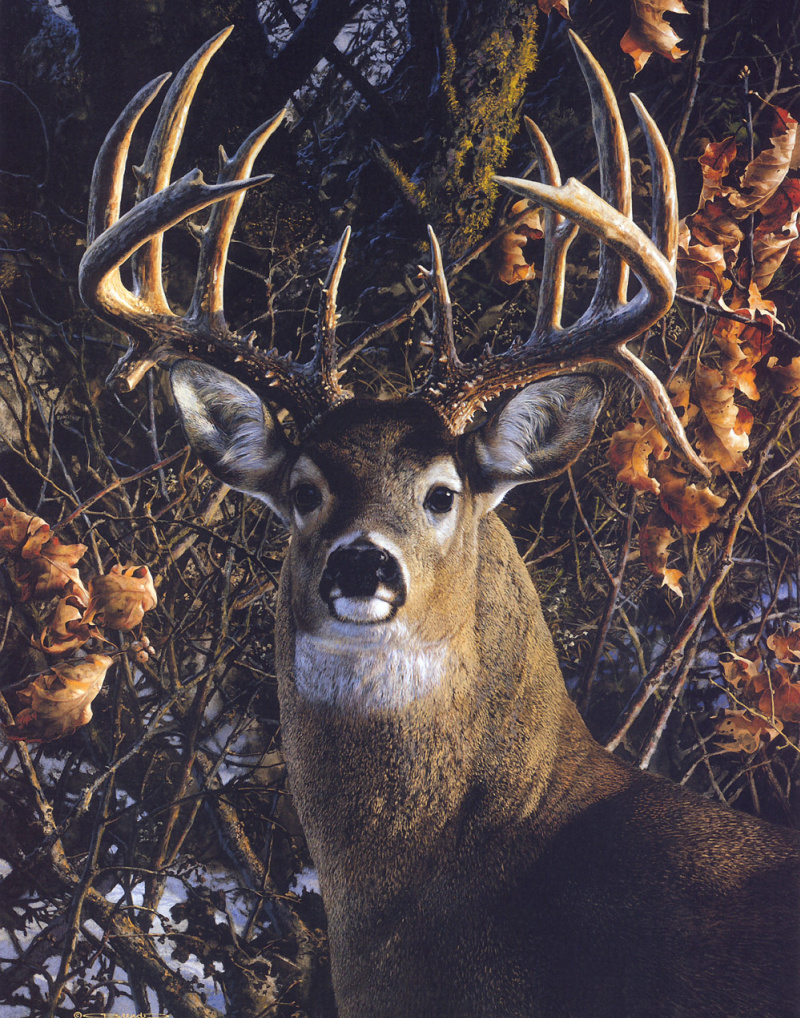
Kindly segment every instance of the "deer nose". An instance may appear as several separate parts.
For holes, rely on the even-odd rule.
[[[388,551],[370,543],[360,543],[339,548],[330,553],[320,584],[320,595],[327,601],[334,597],[373,597],[380,587],[387,588],[394,602],[402,600],[402,575],[398,562]]]

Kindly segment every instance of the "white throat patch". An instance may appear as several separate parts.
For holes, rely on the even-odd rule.
[[[295,649],[295,679],[298,692],[309,702],[367,713],[375,711],[402,709],[425,697],[436,689],[445,678],[450,648],[447,641],[422,644],[412,637],[405,626],[393,622],[380,625],[380,633],[363,631],[373,627],[358,627],[341,625],[342,635],[315,636],[304,633],[297,633]]]

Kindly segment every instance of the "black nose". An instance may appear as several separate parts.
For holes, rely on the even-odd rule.
[[[326,601],[335,596],[354,597],[370,597],[375,594],[379,585],[389,588],[393,595],[400,595],[402,590],[402,576],[397,560],[386,551],[372,544],[351,545],[337,549],[329,556],[320,584],[320,594]]]

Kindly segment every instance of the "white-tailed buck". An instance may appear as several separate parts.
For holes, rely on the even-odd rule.
[[[652,237],[631,221],[629,160],[619,112],[606,77],[579,39],[574,48],[590,89],[600,158],[601,195],[571,179],[563,186],[548,143],[529,123],[543,182],[500,178],[501,184],[547,208],[544,275],[537,321],[527,342],[464,364],[457,357],[441,256],[432,230],[434,321],[430,375],[418,390],[395,402],[355,398],[340,386],[335,353],[336,292],[345,257],[346,234],[326,283],[314,358],[296,365],[229,331],[222,314],[222,287],[228,244],[245,189],[266,178],[249,176],[256,155],[281,116],[251,134],[210,187],[196,171],[170,184],[171,166],[197,80],[228,32],[218,35],[183,68],[165,99],[139,178],[137,204],[120,219],[120,194],[129,141],[138,118],[164,79],[146,85],[112,128],[96,163],[81,285],[83,298],[99,315],[128,333],[133,343],[113,375],[131,387],[155,363],[171,363],[172,388],[189,441],[217,478],[268,503],[292,532],[281,577],[276,642],[283,737],[292,790],[318,872],[328,920],[335,991],[340,1018],[684,1016],[688,1018],[792,1018],[800,1013],[800,857],[793,833],[732,812],[622,763],[594,742],[567,694],[535,589],[512,540],[492,510],[513,486],[555,474],[573,460],[590,439],[603,394],[602,383],[578,369],[594,361],[618,365],[638,383],[672,446],[699,469],[661,384],[625,346],[665,314],[673,300],[677,215],[672,163],[656,126],[634,98],[652,164]],[[161,285],[161,235],[186,215],[212,203],[192,304],[183,318],[171,313]],[[573,325],[560,325],[566,251],[579,225],[601,239],[599,280],[590,308]],[[291,411],[302,438],[290,443],[272,411],[275,404]],[[118,267],[133,254],[133,289],[123,287]],[[629,265],[642,285],[627,301]],[[486,423],[467,430],[477,410],[487,404]]]

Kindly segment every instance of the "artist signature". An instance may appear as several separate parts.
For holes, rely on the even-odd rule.
[[[97,1012],[86,1013],[79,1011],[75,1011],[72,1018],[172,1018],[167,1014],[157,1014],[140,1012],[136,1013],[119,1013]]]

